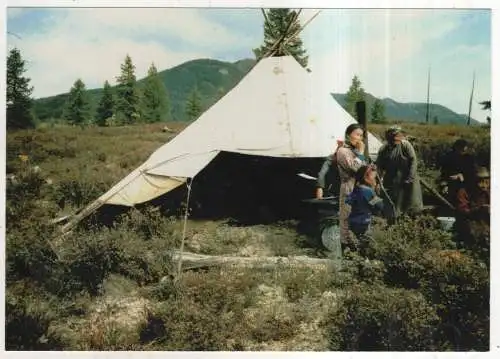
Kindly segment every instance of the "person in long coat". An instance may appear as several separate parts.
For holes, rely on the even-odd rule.
[[[354,244],[355,239],[349,229],[348,218],[352,207],[345,202],[348,195],[353,191],[355,183],[355,175],[357,170],[362,166],[367,164],[367,160],[364,155],[363,129],[358,123],[349,125],[346,129],[344,142],[340,141],[334,155],[336,159],[332,162],[331,157],[326,160],[336,164],[340,176],[339,203],[339,218],[340,236],[342,244],[352,248],[357,246]],[[323,166],[322,170],[319,174],[319,183],[324,183],[324,178],[327,166]],[[317,198],[323,198],[323,188],[318,186],[316,194]]]
[[[394,204],[393,212],[391,217],[398,217],[403,214],[415,214],[423,211],[423,202],[421,185],[417,171],[418,165],[418,160],[414,149],[410,142],[405,139],[402,129],[398,126],[392,126],[386,132],[386,143],[379,150],[376,162],[377,167],[383,179],[383,184],[390,198]]]

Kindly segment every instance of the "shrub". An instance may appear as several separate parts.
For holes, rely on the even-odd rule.
[[[327,325],[330,344],[330,350],[353,351],[405,351],[432,350],[434,330],[438,320],[435,310],[420,293],[412,290],[398,289],[392,289],[379,285],[355,284],[347,293],[340,303],[330,314],[325,324]]]
[[[165,299],[149,316],[148,323],[141,332],[141,336],[146,342],[153,343],[153,348],[160,347],[164,350],[241,350],[243,346],[241,340],[247,336],[246,324],[244,320],[244,310],[254,302],[254,288],[259,282],[257,275],[249,271],[238,273],[216,269],[205,272],[190,272],[184,273],[176,289],[172,287],[173,283],[163,283],[165,287],[170,288]]]
[[[483,263],[473,259],[464,252],[453,250],[444,251],[430,250],[423,255],[421,262],[424,268],[419,282],[420,286],[420,292],[430,301],[436,304],[441,321],[439,340],[441,348],[461,350],[488,350],[489,344],[489,272],[487,266]]]
[[[20,230],[11,229],[6,237],[6,283],[9,284],[22,279],[28,278],[36,283],[45,283],[57,266],[57,258],[56,254],[51,247],[49,241],[53,232],[53,228],[48,226],[40,225],[25,226]]]
[[[62,259],[60,265],[60,269],[52,278],[50,290],[59,294],[69,294],[81,291],[88,291],[91,295],[96,295],[100,293],[101,286],[103,281],[110,272],[119,265],[120,261],[119,253],[120,249],[118,238],[111,233],[106,231],[99,232],[78,233],[68,236],[65,240],[64,247],[59,247]]]
[[[305,296],[312,297],[320,295],[328,288],[331,278],[331,273],[325,270],[317,270],[305,267],[300,268],[294,267],[286,267],[278,271],[277,281],[283,288],[286,295],[290,302],[297,302]]]
[[[82,179],[73,179],[65,179],[56,184],[51,198],[53,202],[58,203],[61,208],[68,204],[78,208],[88,204],[92,202],[108,189],[107,184],[99,181],[92,181],[92,182]]]
[[[437,229],[437,223],[431,217],[422,217],[412,220],[406,219],[389,229],[376,233],[375,241],[369,245],[369,255],[385,262],[387,273],[384,280],[386,284],[393,286],[418,289],[428,301],[435,305],[440,318],[439,332],[437,333],[436,342],[440,349],[483,350],[488,347],[489,308],[489,286],[488,269],[485,252],[479,243],[485,243],[490,233],[475,230],[474,235],[476,245],[467,250],[457,250],[449,235]]]
[[[20,292],[18,287],[15,292],[12,288],[6,290],[5,303],[5,345],[7,350],[60,350],[64,348],[61,339],[54,333],[50,329],[50,324],[58,317],[58,313],[53,304],[45,299],[43,293],[35,293],[24,288]]]
[[[423,268],[420,261],[424,252],[429,249],[434,248],[439,249],[454,248],[454,243],[452,242],[450,234],[439,229],[439,225],[436,219],[430,216],[420,216],[414,219],[406,218],[401,218],[396,225],[392,226],[385,230],[378,230],[374,231],[374,240],[368,244],[367,253],[369,258],[382,261],[387,269],[385,277],[385,282],[389,285],[398,286],[408,288],[418,288],[418,281]]]

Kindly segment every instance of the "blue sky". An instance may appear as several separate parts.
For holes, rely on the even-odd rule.
[[[489,10],[475,10],[431,9],[427,10],[343,9],[323,9],[301,34],[310,56],[310,66],[315,83],[326,91],[346,92],[354,74],[359,76],[366,91],[378,97],[389,97],[401,102],[426,100],[427,70],[431,66],[431,101],[446,106],[459,113],[467,113],[473,71],[476,75],[475,103],[471,115],[481,121],[487,116],[476,102],[491,98],[491,15]],[[125,55],[129,53],[136,66],[138,78],[144,76],[152,61],[162,70],[195,58],[213,58],[230,61],[253,56],[251,49],[260,45],[263,35],[262,25],[263,21],[260,9],[206,9],[188,8],[182,9],[56,8],[7,8],[7,30],[22,37],[7,36],[8,48],[19,47],[28,64],[28,76],[32,78],[35,98],[67,92],[77,78],[82,78],[89,88],[100,87],[106,79],[113,84]],[[302,23],[310,18],[317,10],[307,9],[302,12]]]

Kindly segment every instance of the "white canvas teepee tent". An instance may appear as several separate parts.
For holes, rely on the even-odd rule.
[[[319,158],[329,156],[336,145],[336,139],[343,139],[346,127],[355,121],[332,97],[330,93],[321,93],[312,85],[311,76],[292,56],[264,58],[226,95],[171,141],[158,149],[141,165],[80,213],[80,218],[90,213],[104,204],[131,206],[149,201],[172,190],[186,182],[188,178],[193,178],[222,151],[261,156],[297,158]],[[382,143],[369,133],[369,153],[375,156]],[[66,227],[71,226],[71,221]]]

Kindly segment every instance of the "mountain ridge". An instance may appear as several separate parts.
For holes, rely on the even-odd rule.
[[[230,62],[213,59],[203,58],[188,61],[157,73],[165,85],[169,96],[170,112],[170,120],[177,121],[184,121],[188,120],[184,110],[186,100],[195,86],[200,94],[202,109],[206,110],[232,89],[248,72],[254,65],[256,61],[248,58]],[[416,102],[402,103],[390,98],[381,99],[385,107],[385,114],[388,119],[410,122],[425,122],[426,104]],[[34,100],[34,112],[38,119],[43,122],[61,118],[69,92]],[[467,115],[459,114],[439,104],[430,104],[430,115],[429,122],[433,124],[433,117],[437,115],[439,123],[467,124]],[[102,94],[102,87],[87,90],[92,110],[95,110]],[[370,110],[376,97],[368,93],[366,97],[367,107],[367,117],[370,122]],[[337,93],[332,93],[332,97],[343,107],[345,104],[345,94]],[[145,78],[138,79],[138,86],[142,88]],[[479,124],[473,118],[470,123]],[[117,87],[112,85],[113,90]]]

